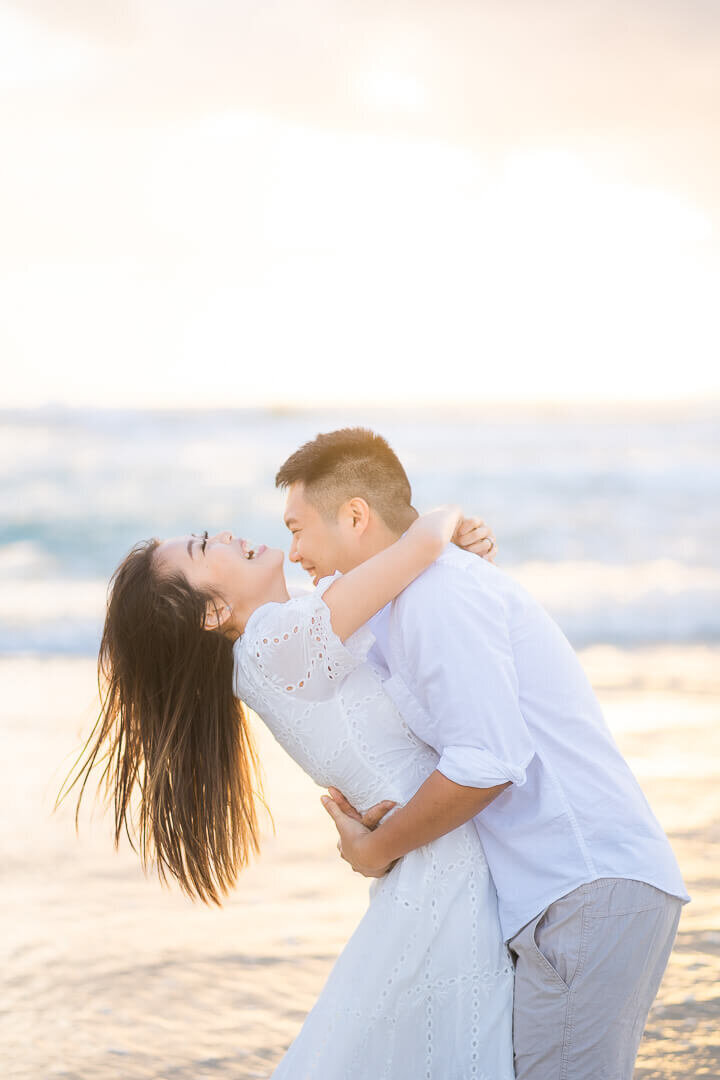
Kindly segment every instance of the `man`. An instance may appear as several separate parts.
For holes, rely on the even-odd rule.
[[[645,1021],[669,957],[686,891],[668,841],[610,735],[589,684],[570,645],[543,609],[516,583],[487,562],[451,548],[370,623],[376,642],[370,658],[386,675],[385,685],[411,729],[441,755],[437,769],[409,802],[374,828],[366,828],[339,792],[324,802],[340,833],[341,854],[362,874],[378,876],[395,860],[474,817],[497,889],[501,926],[515,962],[514,1044],[517,1080],[629,1080]],[[290,556],[316,580],[338,570],[344,573],[396,540],[415,517],[406,471],[383,438],[357,427],[320,435],[294,453],[277,472],[276,484],[287,490],[285,521],[293,536]]]

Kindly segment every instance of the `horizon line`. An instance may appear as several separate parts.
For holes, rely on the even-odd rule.
[[[33,404],[23,403],[4,404],[0,406],[0,415],[12,413],[149,412],[178,413],[228,412],[294,414],[343,410],[354,411],[366,410],[401,413],[422,412],[467,413],[492,409],[510,409],[518,411],[560,411],[580,408],[589,410],[606,409],[656,411],[720,407],[720,390],[716,393],[672,398],[559,398],[515,399],[502,397],[455,401],[449,400],[398,402],[351,401],[345,400],[313,402],[255,402],[248,404],[220,402],[174,402],[165,404],[158,402],[107,404],[100,402],[85,402],[73,403],[51,400]]]

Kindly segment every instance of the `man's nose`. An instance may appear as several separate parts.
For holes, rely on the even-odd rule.
[[[291,562],[296,563],[300,561],[300,557],[295,540],[293,537],[290,548],[289,555],[289,559]]]

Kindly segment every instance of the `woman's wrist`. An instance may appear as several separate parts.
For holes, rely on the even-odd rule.
[[[431,561],[441,553],[452,538],[461,518],[460,512],[454,508],[448,507],[422,515],[415,520],[403,536],[414,544],[421,544]]]
[[[421,524],[421,519],[418,519],[417,529],[414,533],[412,526],[406,535],[414,545],[422,545],[423,551],[428,553],[429,556],[434,559],[443,550],[446,545],[444,538],[437,529],[427,527]]]

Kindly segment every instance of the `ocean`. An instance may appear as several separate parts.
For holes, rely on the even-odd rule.
[[[497,564],[529,585],[578,649],[601,643],[627,647],[720,641],[720,405],[673,408],[571,407],[520,409],[499,406],[453,412],[374,410],[264,411],[260,410],[150,411],[44,409],[0,412],[0,654],[94,656],[98,645],[108,578],[127,550],[140,538],[228,528],[257,542],[288,547],[288,536],[281,520],[283,499],[272,483],[277,467],[296,447],[319,432],[356,423],[384,433],[405,463],[419,510],[453,500],[492,523],[500,546]],[[289,581],[302,581],[302,571],[287,563]]]
[[[56,1077],[73,1080],[266,1080],[294,1037],[367,903],[367,884],[337,857],[335,832],[314,786],[255,717],[251,717],[274,825],[263,815],[261,855],[242,875],[221,909],[209,909],[146,876],[125,838],[113,850],[111,810],[86,795],[76,836],[73,797],[54,810],[56,794],[98,715],[95,665],[108,579],[125,552],[140,538],[227,527],[258,542],[287,546],[282,496],[272,485],[276,467],[304,440],[344,424],[364,424],[385,433],[407,466],[418,509],[453,499],[493,524],[499,543],[498,565],[517,576],[542,600],[578,649],[617,743],[670,838],[694,901],[684,909],[678,939],[640,1050],[636,1080],[669,1080],[720,1075],[720,883],[715,852],[720,835],[720,470],[718,409],[487,409],[441,414],[384,410],[156,412],[42,410],[0,413],[0,840],[3,853],[0,965],[8,975],[0,1035],[3,1074],[16,1080]],[[302,572],[290,565],[290,582],[303,582]]]

